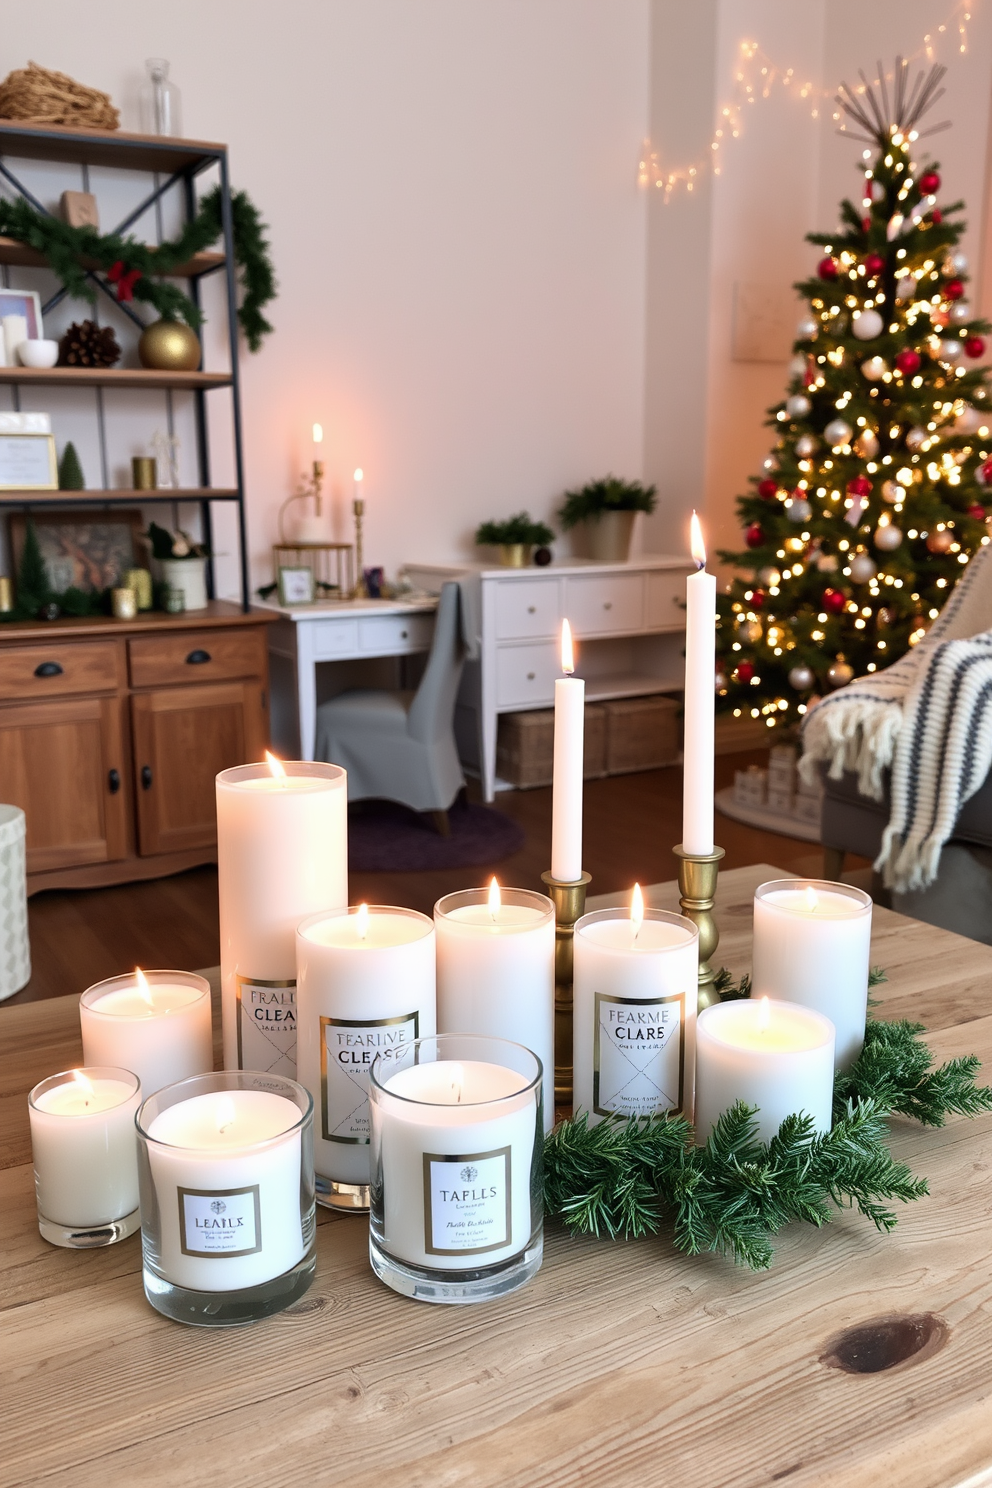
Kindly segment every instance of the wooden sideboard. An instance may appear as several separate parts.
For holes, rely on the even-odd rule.
[[[96,886],[161,876],[214,860],[216,840],[214,777],[219,770],[261,757],[268,739],[267,613],[216,600],[207,609],[175,617],[152,611],[129,623],[98,619],[16,623],[0,626],[0,800],[21,806],[26,812],[28,889]]]

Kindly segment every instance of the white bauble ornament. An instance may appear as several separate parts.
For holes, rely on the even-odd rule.
[[[877,572],[877,567],[875,563],[867,553],[858,553],[852,559],[850,565],[850,576],[855,583],[867,583]]]
[[[894,504],[902,500],[905,493],[903,487],[895,481],[887,480],[881,485],[881,493],[883,500],[890,504]]]
[[[898,236],[903,226],[904,218],[902,213],[896,211],[887,224],[886,231],[887,241],[891,242]]]
[[[884,199],[886,194],[884,185],[880,181],[872,179],[867,185],[866,190],[866,197],[870,198],[872,202],[877,203]]]
[[[967,404],[956,418],[954,424],[954,432],[959,434],[966,435],[974,433],[988,422],[988,415],[981,412],[977,409]]]
[[[877,310],[871,308],[862,311],[853,321],[852,329],[854,337],[863,341],[874,339],[881,334],[884,328],[883,318]]]
[[[854,447],[857,454],[867,460],[873,460],[878,454],[880,450],[880,443],[874,430],[866,427],[859,436]]]
[[[938,355],[941,361],[950,365],[955,365],[962,360],[965,354],[963,344],[959,339],[947,338],[940,341]]]
[[[797,323],[796,334],[798,340],[814,340],[816,337],[820,328],[819,321],[811,317],[804,317]]]
[[[848,422],[841,418],[835,418],[828,423],[824,430],[824,438],[834,447],[850,443],[853,433],[853,428]]]
[[[949,313],[950,321],[957,325],[965,324],[972,319],[972,308],[966,301],[957,301],[952,306]]]
[[[814,435],[804,434],[797,439],[795,445],[795,452],[800,459],[809,459],[816,451],[818,442]]]
[[[897,298],[904,301],[910,301],[916,296],[918,282],[913,275],[904,275],[897,280],[895,288]]]
[[[887,370],[887,366],[882,356],[874,356],[861,364],[860,370],[865,379],[871,382],[877,382],[881,380]]]
[[[765,567],[758,571],[757,576],[758,581],[767,588],[773,588],[779,585],[781,581],[781,573],[776,568],[770,567]]]
[[[727,688],[727,678],[725,673],[719,670],[715,672],[714,681],[715,692],[721,692]]]
[[[802,394],[794,394],[787,399],[785,407],[790,417],[797,418],[802,418],[808,415],[812,406],[809,398]]]
[[[877,548],[882,551],[893,551],[899,547],[903,539],[903,531],[891,523],[879,526],[875,531],[873,540]]]
[[[790,520],[796,523],[803,523],[808,521],[812,514],[812,508],[809,502],[802,498],[794,498],[786,504],[786,514]]]
[[[789,376],[802,377],[805,373],[807,369],[807,362],[805,357],[801,355],[797,355],[790,360],[788,366]]]
[[[838,656],[837,660],[828,668],[827,677],[831,686],[835,688],[846,686],[853,678],[853,668],[846,662],[842,656]]]
[[[956,249],[949,257],[949,263],[953,271],[958,274],[965,272],[968,267],[968,261],[967,256],[962,252]]]
[[[815,560],[815,564],[818,571],[824,573],[832,573],[837,571],[839,565],[837,555],[831,554],[819,553]]]
[[[796,691],[806,691],[814,685],[815,677],[811,669],[805,665],[797,665],[790,670],[788,674],[789,683]]]
[[[919,426],[914,426],[909,429],[905,436],[905,444],[907,449],[912,453],[918,453],[926,442],[928,437],[927,430]]]

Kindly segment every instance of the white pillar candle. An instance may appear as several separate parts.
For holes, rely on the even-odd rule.
[[[871,896],[846,884],[788,878],[763,884],[755,892],[752,964],[752,996],[764,996],[795,1002],[819,1011],[831,1019],[837,1030],[835,1058],[838,1070],[847,1070],[862,1050],[866,1020],[872,910]]]
[[[18,314],[10,314],[2,317],[3,336],[6,356],[6,365],[11,366],[17,366],[19,362],[18,349],[28,338],[28,322],[25,316]]]
[[[694,511],[692,519],[692,552],[698,571],[687,578],[684,716],[683,849],[687,854],[712,854],[714,847],[714,746],[716,577],[705,572],[706,553],[697,516]]]
[[[568,620],[562,624],[561,665],[566,675],[555,682],[552,825],[551,874],[557,881],[573,883],[582,877],[583,752],[584,742],[584,681],[573,676],[574,664],[571,631]]]
[[[271,761],[222,771],[217,778],[218,858],[224,1057],[225,1068],[259,1070],[294,1078],[296,1069],[296,927],[302,919],[321,910],[344,910],[347,905],[347,791],[345,770],[331,764],[295,761]]]
[[[834,1063],[834,1026],[826,1016],[798,1004],[761,998],[757,1000],[740,999],[714,1004],[700,1013],[697,1020],[695,1123],[697,1141],[704,1143],[721,1114],[739,1101],[758,1108],[756,1120],[760,1140],[768,1142],[788,1115],[804,1113],[812,1116],[816,1133],[827,1133],[831,1128]]]
[[[227,1076],[211,1075],[168,1087],[145,1102],[138,1114],[143,1242],[146,1263],[157,1278],[192,1292],[220,1293],[258,1286],[288,1272],[303,1259],[312,1235],[312,1175],[308,1185],[302,1138],[313,1109],[309,1096],[295,1085],[303,1106],[283,1093],[293,1082],[267,1077],[273,1088],[218,1087]],[[300,1194],[309,1187],[311,1195],[309,1223]]]
[[[376,1061],[370,1081],[373,1174],[372,1255],[380,1250],[387,1261],[433,1273],[474,1272],[516,1261],[540,1243],[542,1216],[540,1195],[533,1192],[533,1176],[544,1138],[538,1112],[542,1085],[536,1058],[530,1052],[498,1040],[455,1035],[422,1041],[395,1063]],[[503,1062],[471,1056],[490,1053]]]
[[[312,1095],[315,1107],[315,1160],[318,1200],[334,1207],[367,1207],[367,1192],[354,1194],[355,1187],[366,1190],[370,1180],[369,1151],[368,1075],[377,1054],[386,1062],[406,1045],[436,1031],[435,936],[432,920],[419,912],[398,908],[362,905],[343,914],[320,914],[304,920],[297,930],[298,1079]]]
[[[698,976],[698,928],[685,917],[641,906],[638,888],[630,915],[621,909],[605,909],[582,916],[575,924],[573,988],[574,1096],[576,1111],[586,1111],[591,1125],[612,1114],[641,1118],[674,1111],[692,1118]]]
[[[213,1069],[213,1052],[210,985],[204,978],[184,971],[139,971],[109,979],[89,987],[79,1000],[84,1062],[89,1065],[114,1065],[134,1072],[140,1080],[143,1099],[164,1086]]]
[[[437,1024],[439,1033],[467,1033],[487,1035],[523,1044],[541,1059],[544,1073],[544,1117],[547,1131],[554,1125],[554,967],[555,933],[554,905],[546,896],[526,890],[500,888],[493,879],[490,889],[473,889],[445,896],[436,903],[434,915],[437,938]]]
[[[107,1243],[110,1238],[122,1238],[137,1226],[138,1180],[134,1118],[141,1099],[137,1077],[127,1070],[108,1066],[63,1072],[40,1082],[30,1093],[28,1102],[39,1225],[42,1235],[54,1243],[72,1246]],[[133,1214],[134,1224],[114,1235],[102,1238],[93,1233]]]

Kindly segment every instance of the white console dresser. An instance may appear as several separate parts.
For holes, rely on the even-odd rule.
[[[477,573],[481,590],[478,662],[467,665],[459,702],[459,747],[464,756],[475,755],[486,801],[492,800],[496,786],[496,746],[499,714],[553,705],[555,679],[560,676],[559,638],[561,621],[567,617],[578,642],[576,673],[585,679],[587,701],[598,701],[679,690],[683,687],[685,578],[693,566],[687,557],[645,555],[622,564],[573,559],[544,568],[491,568],[478,565],[406,564],[407,575],[416,587],[436,593],[445,580]],[[465,713],[474,715],[474,727],[466,727]]]

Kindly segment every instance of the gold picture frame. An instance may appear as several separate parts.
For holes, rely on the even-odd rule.
[[[58,490],[58,469],[54,436],[50,433],[0,432],[0,491],[27,491]]]

